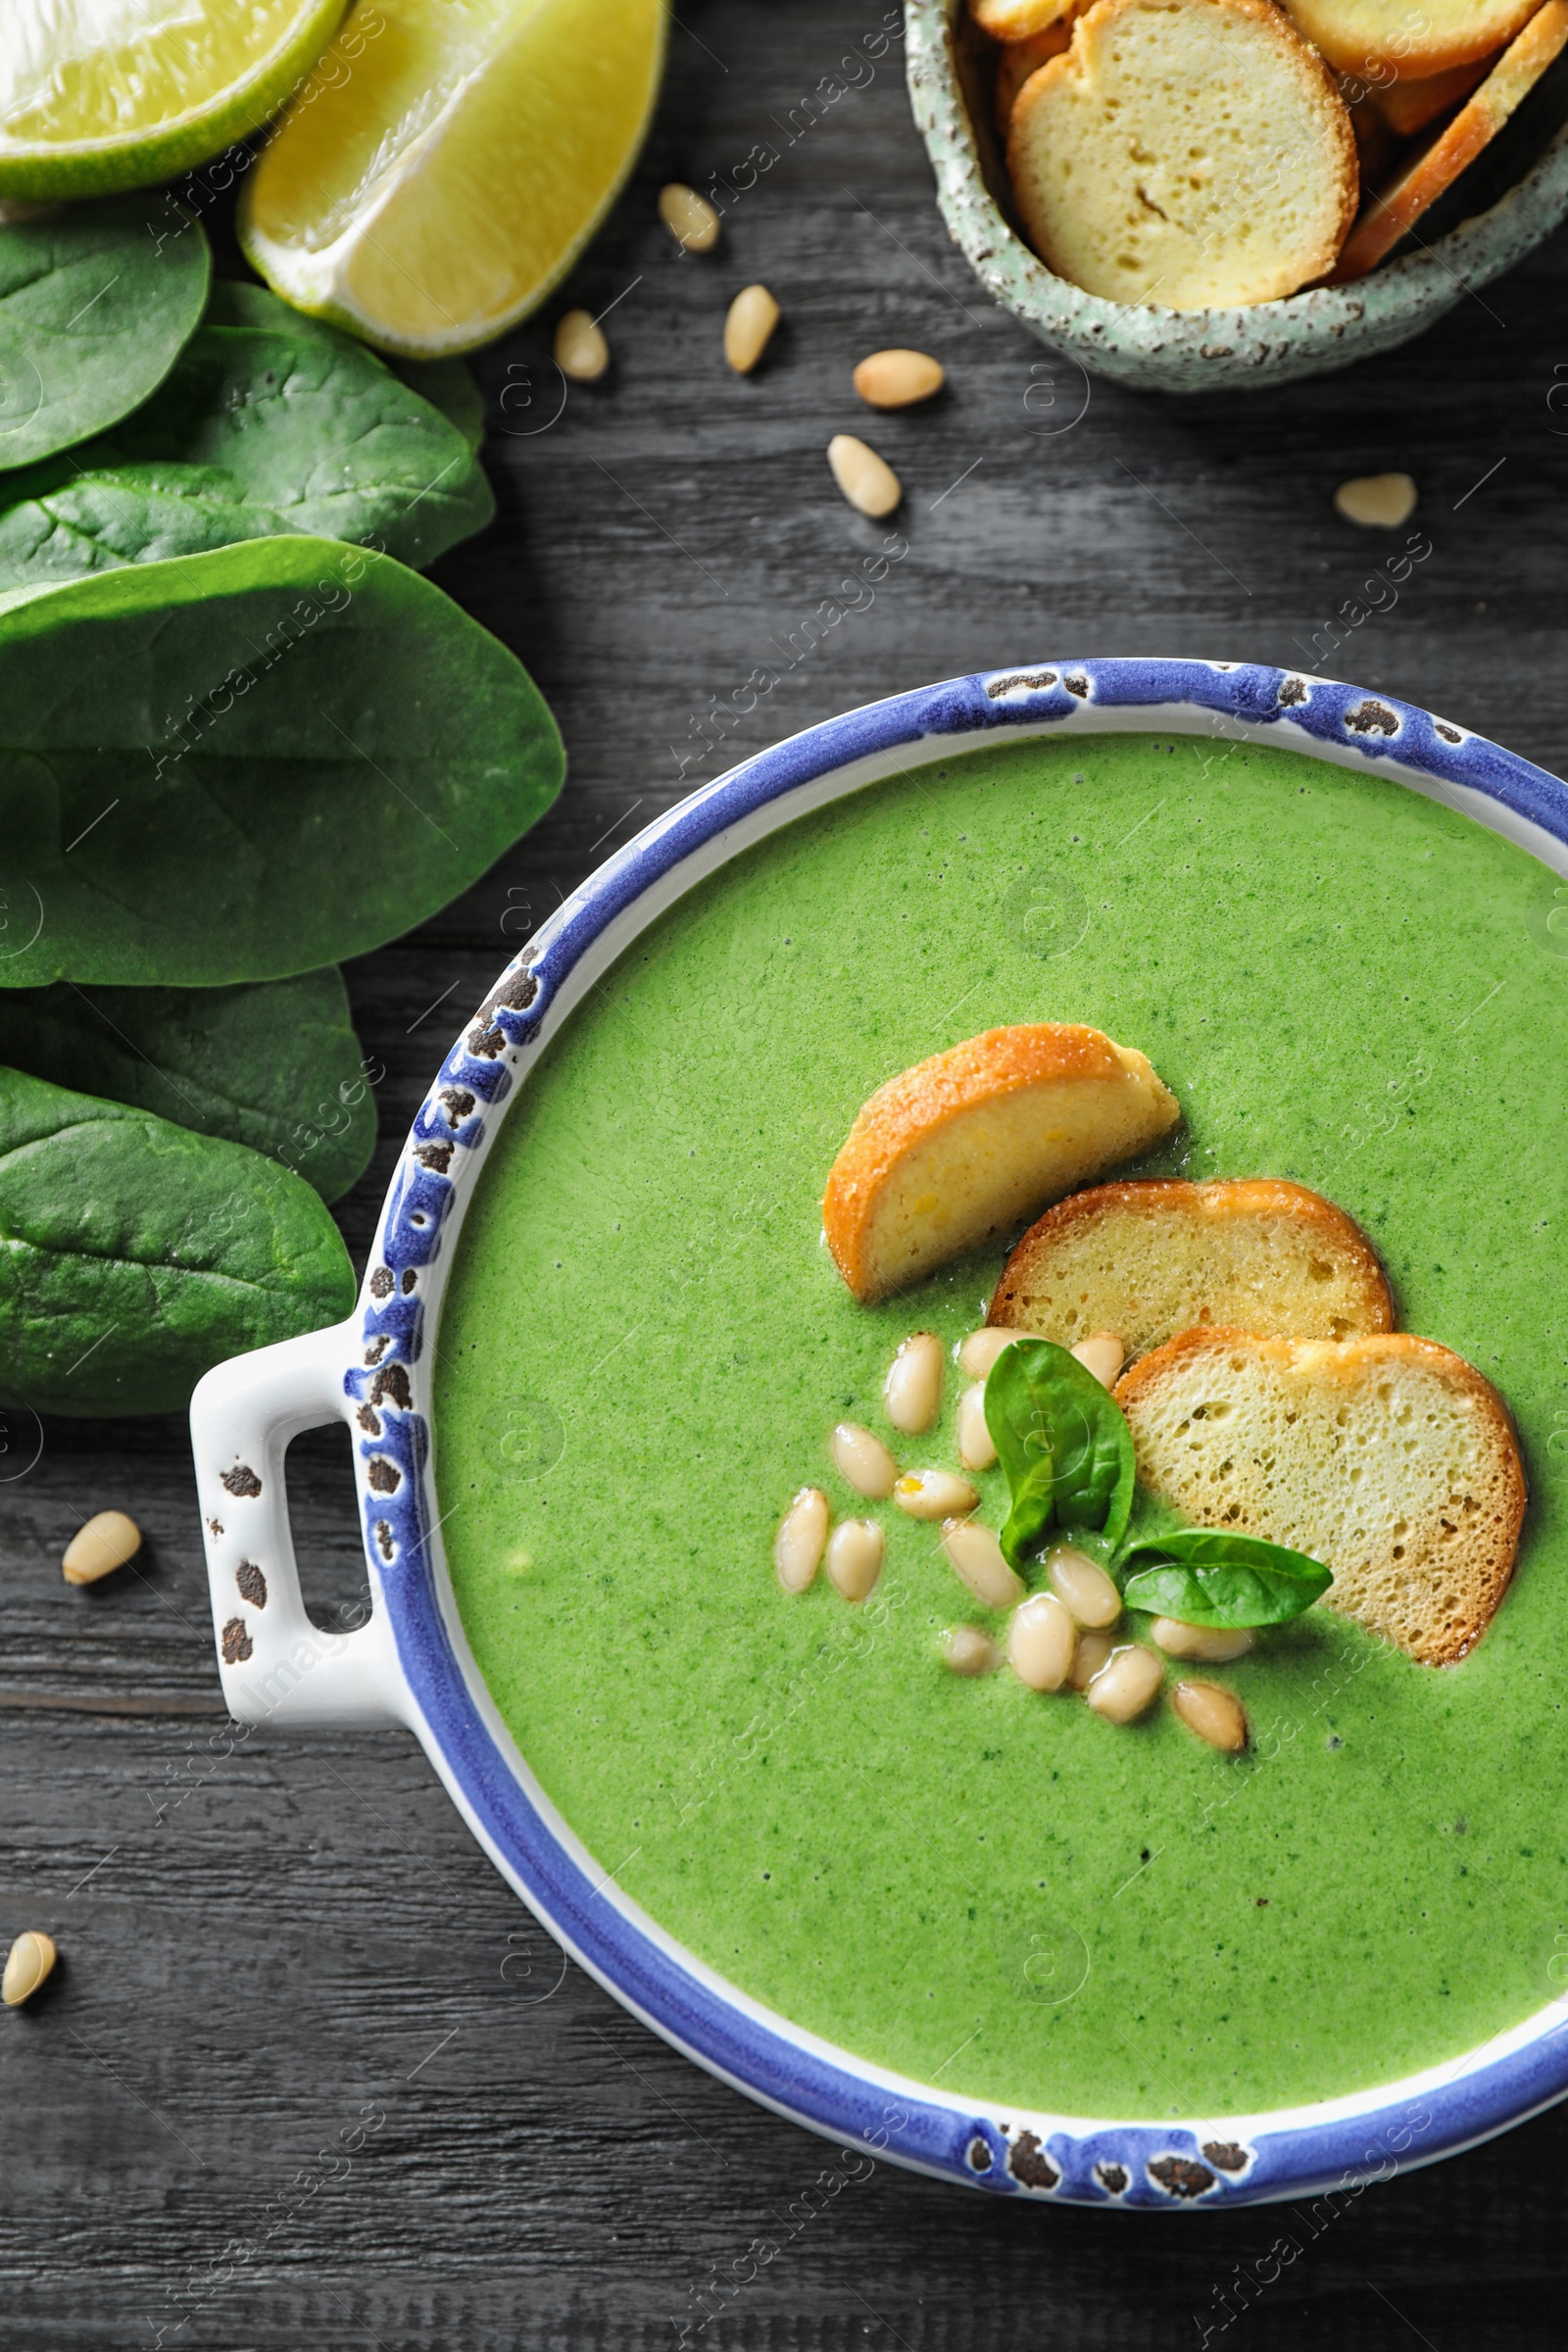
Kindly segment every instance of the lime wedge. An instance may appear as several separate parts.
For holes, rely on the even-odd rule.
[[[368,0],[349,17],[337,47],[350,48],[363,24],[365,41],[348,76],[288,112],[245,185],[239,231],[246,257],[282,298],[394,354],[415,358],[460,353],[485,343],[535,308],[572,265],[629,172],[657,97],[666,25],[663,0]]]
[[[0,39],[0,198],[70,198],[147,186],[202,162],[261,124],[290,96],[319,55],[343,14],[344,0],[105,0],[74,5],[60,0],[4,0]]]

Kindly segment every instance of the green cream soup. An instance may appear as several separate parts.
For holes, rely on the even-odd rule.
[[[1549,927],[1568,891],[1521,851],[1403,787],[1258,746],[1131,735],[1011,744],[932,760],[795,823],[695,889],[629,950],[544,1052],[510,1114],[466,1221],[437,1340],[434,1456],[456,1599],[477,1663],[528,1764],[606,1872],[670,1933],[752,1996],[865,2059],[979,2100],[1081,2113],[1214,2115],[1342,2094],[1457,2055],[1553,1999],[1568,1943],[1568,1327],[1562,1285],[1568,1219],[1568,940]],[[1002,1253],[963,1263],[881,1307],[853,1301],[819,1238],[824,1176],[863,1098],[906,1065],[990,1026],[1049,1019],[1090,1023],[1148,1053],[1187,1113],[1173,1144],[1135,1172],[1284,1176],[1322,1190],[1365,1227],[1389,1267],[1401,1326],[1457,1348],[1499,1386],[1519,1423],[1533,1496],[1514,1586],[1475,1653],[1445,1672],[1416,1665],[1317,1607],[1216,1674],[1245,1697],[1254,1740],[1241,1759],[1202,1746],[1163,1706],[1130,1729],[1000,1674],[962,1681],[940,1663],[944,1629],[990,1620],[957,1582],[929,1528],[854,1497],[828,1465],[826,1437],[841,1416],[886,1429],[880,1384],[899,1340],[924,1326],[953,1344],[982,1321]],[[852,1608],[821,1579],[802,1597],[779,1591],[769,1552],[781,1507],[808,1481],[887,1527],[886,1568],[870,1600]],[[906,1463],[955,1465],[956,1372],[935,1432],[893,1444]],[[1007,1507],[996,1470],[979,1478],[991,1526]]]

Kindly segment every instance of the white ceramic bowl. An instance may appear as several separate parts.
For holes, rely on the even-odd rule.
[[[1197,2210],[1348,2189],[1484,2139],[1568,2091],[1568,2033],[1555,2003],[1464,2058],[1348,2097],[1287,2111],[1171,2120],[1001,2111],[871,2065],[770,2012],[679,1945],[620,1889],[544,1793],[504,1724],[469,1652],[444,1562],[431,1457],[431,1339],[478,1173],[546,1041],[633,939],[693,885],[779,826],[912,763],[994,737],[1144,731],[1260,740],[1434,796],[1568,877],[1568,789],[1544,771],[1455,725],[1387,697],[1277,669],[1202,662],[1110,660],[1050,663],[948,681],[823,723],[744,763],[657,821],[582,885],[508,969],[442,1062],[399,1159],[357,1311],[346,1323],[226,1363],[204,1378],[192,1403],[194,1452],[224,1696],[241,1722],[413,1729],[481,1844],[546,1926],[628,2008],[699,2063],[780,2113],[823,2133],[946,2180],[1023,2198]],[[348,1635],[321,1633],[305,1613],[290,1535],[282,1461],[291,1437],[336,1418],[351,1427],[373,1606],[368,1625]]]

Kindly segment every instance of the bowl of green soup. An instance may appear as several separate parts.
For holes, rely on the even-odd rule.
[[[1568,790],[1457,722],[1313,675],[1214,662],[1059,661],[947,681],[819,725],[746,762],[662,816],[573,894],[509,967],[445,1057],[407,1140],[351,1321],[219,1367],[191,1412],[223,1690],[241,1722],[412,1728],[496,1867],[565,1948],[658,2034],[763,2105],[858,2150],[1001,2195],[1171,2211],[1343,2192],[1483,2140],[1568,2090]],[[830,1430],[880,1418],[888,1361],[917,1328],[952,1353],[985,1318],[1005,1248],[962,1256],[869,1305],[850,1295],[822,1239],[823,1180],[860,1105],[893,1075],[980,1032],[1034,1022],[1083,1023],[1147,1054],[1183,1115],[1134,1176],[1282,1178],[1328,1196],[1370,1238],[1404,1327],[1465,1356],[1507,1400],[1531,1491],[1513,1579],[1492,1624],[1457,1663],[1434,1669],[1319,1606],[1277,1628],[1243,1662],[1250,1739],[1224,1753],[1161,1708],[1120,1724],[1008,1672],[953,1673],[943,1643],[989,1623],[922,1523],[851,1494],[828,1458]],[[337,1418],[352,1431],[373,1608],[359,1631],[327,1635],[305,1612],[289,1531],[283,1454],[294,1434]],[[883,1524],[874,1591],[782,1590],[773,1551],[781,1512],[805,1483]],[[952,1451],[960,1386],[953,1372],[921,1458]]]

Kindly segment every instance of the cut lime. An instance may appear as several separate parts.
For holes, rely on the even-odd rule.
[[[348,18],[338,47],[365,40],[348,76],[289,112],[247,181],[240,212],[240,242],[253,265],[283,299],[407,358],[465,352],[493,338],[540,303],[581,251],[630,171],[657,96],[666,25],[663,0],[368,0]]]
[[[94,0],[91,6],[62,5],[62,0],[3,0],[4,26],[0,34],[0,198],[78,197],[147,186],[206,160],[262,123],[289,97],[325,46],[343,13],[345,0]]]

